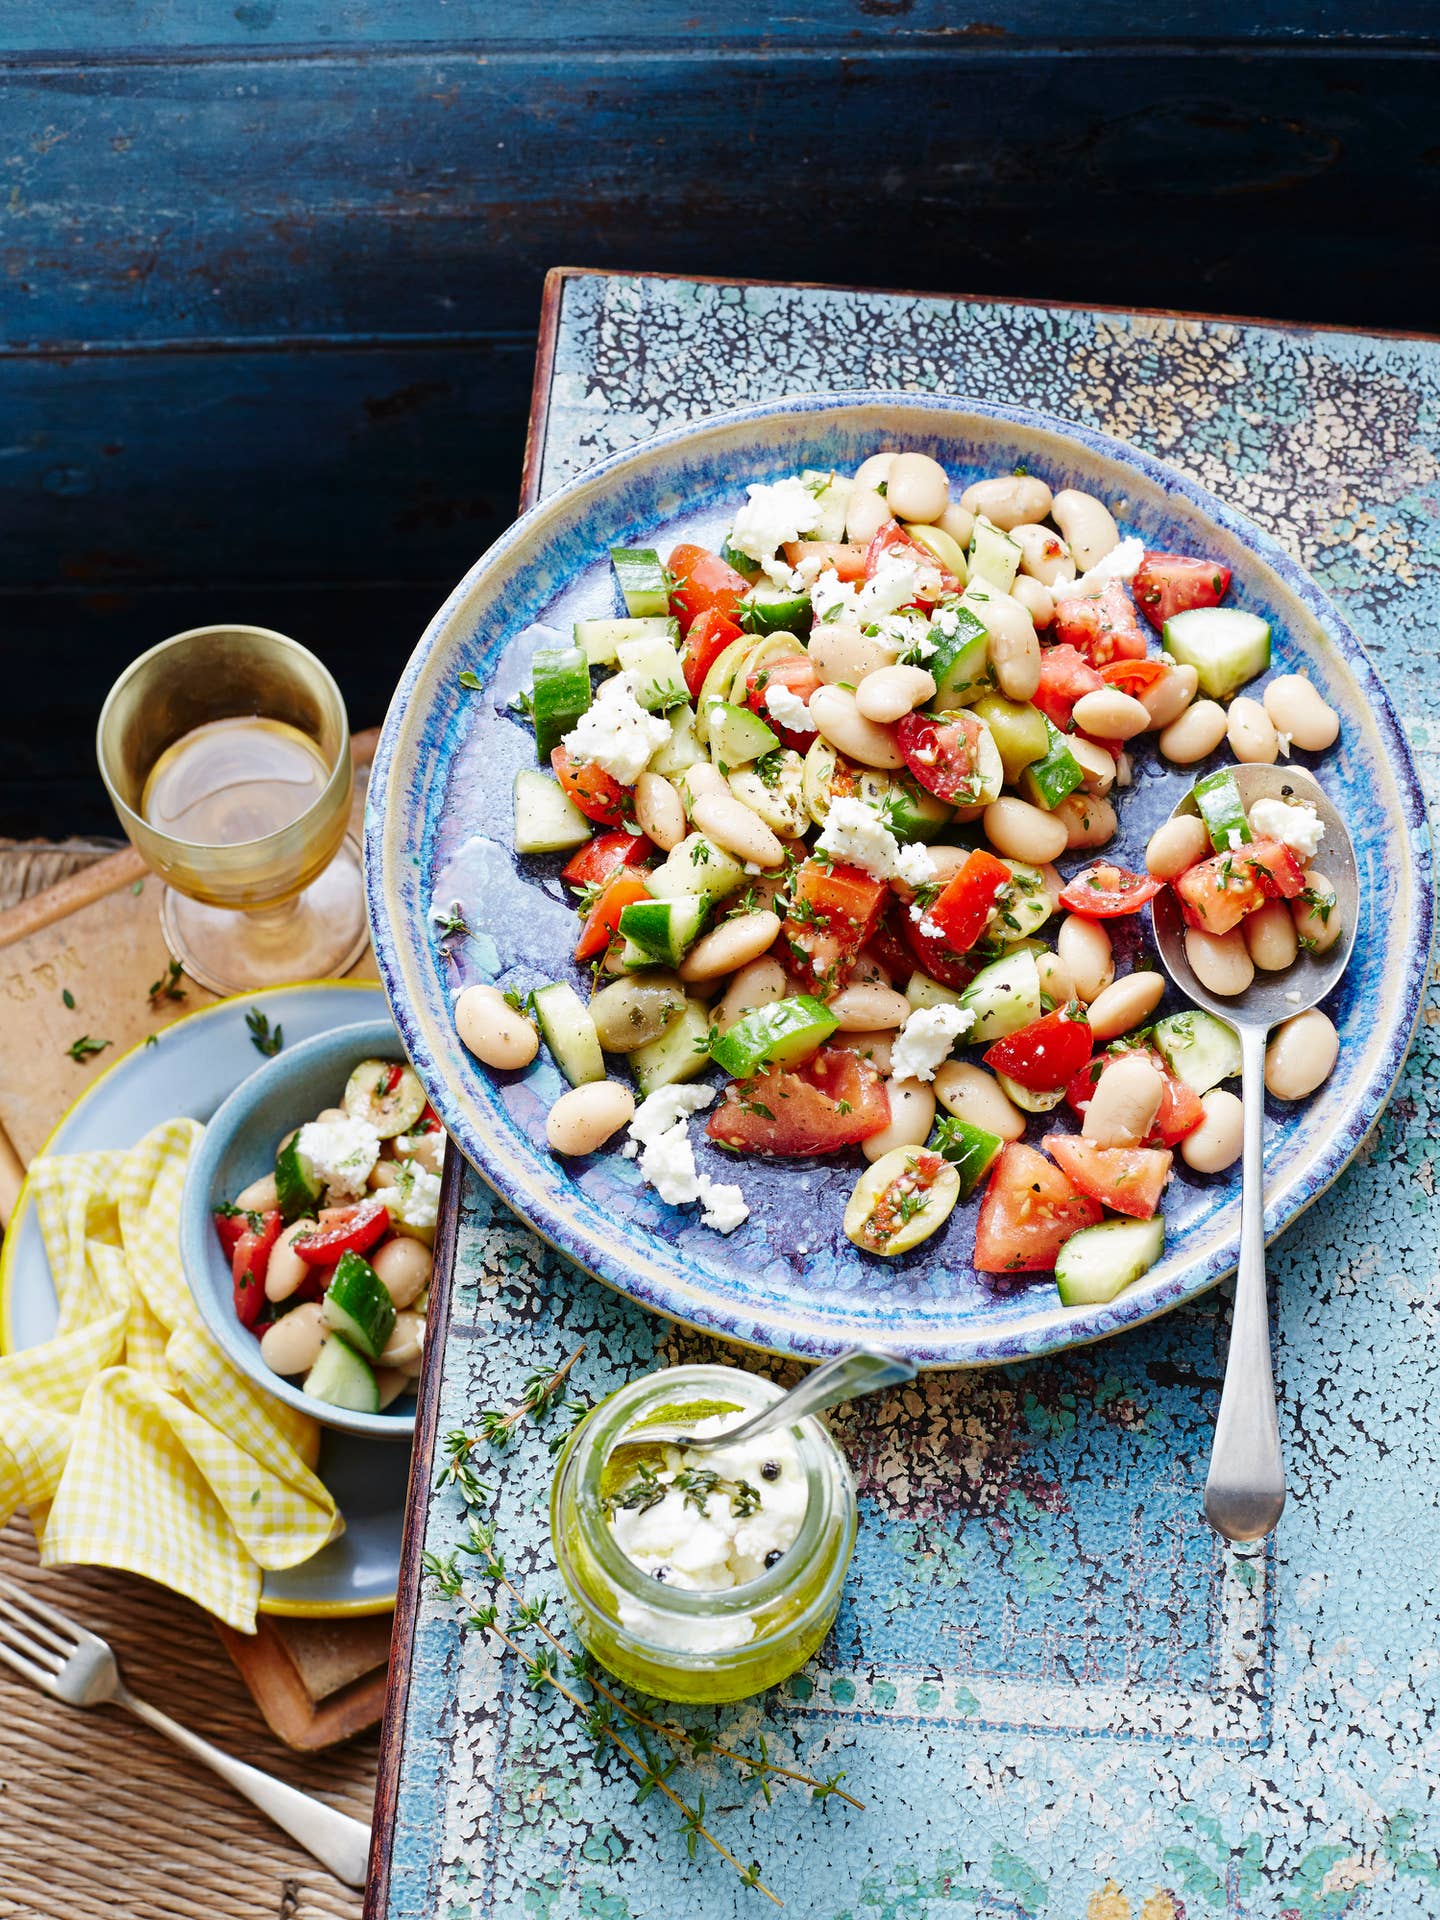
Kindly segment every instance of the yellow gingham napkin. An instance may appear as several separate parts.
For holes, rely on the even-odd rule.
[[[207,1334],[186,1284],[179,1253],[179,1209],[187,1161],[203,1129],[192,1120],[162,1123],[132,1149],[43,1157],[31,1168],[30,1183],[59,1299],[59,1326],[49,1343],[0,1359],[0,1526],[21,1504],[29,1507],[45,1565],[84,1563],[126,1568],[179,1591],[240,1631],[253,1632],[263,1569],[289,1568],[311,1558],[342,1526],[332,1498],[312,1470],[320,1445],[318,1425],[264,1393],[229,1362]]]

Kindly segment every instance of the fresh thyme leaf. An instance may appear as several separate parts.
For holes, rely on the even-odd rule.
[[[152,1009],[158,1008],[162,1001],[181,1002],[187,997],[186,990],[178,984],[183,976],[183,967],[180,961],[172,959],[169,963],[166,974],[151,983],[147,996]]]
[[[108,1040],[97,1040],[88,1035],[83,1035],[73,1041],[66,1051],[72,1060],[79,1063],[102,1052],[113,1044]]]
[[[252,1044],[263,1057],[275,1057],[283,1045],[283,1028],[278,1022],[272,1032],[267,1016],[257,1008],[253,1008],[245,1015],[246,1025]]]
[[[458,684],[467,691],[480,691],[482,684],[476,672],[467,669],[460,672],[458,676]]]
[[[72,1010],[76,1007],[76,1002],[73,994],[68,988],[62,989],[62,1001],[66,1008]]]

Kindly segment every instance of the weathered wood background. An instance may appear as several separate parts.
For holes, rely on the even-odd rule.
[[[659,0],[0,0],[0,586],[6,697],[0,704],[0,831],[61,833],[111,825],[90,752],[98,699],[126,658],[172,630],[227,616],[278,625],[317,648],[343,678],[357,725],[379,719],[398,667],[440,595],[513,511],[542,274],[557,262],[1210,310],[1379,326],[1434,329],[1440,264],[1440,14],[1425,0],[1271,6],[1244,0],[1092,0],[1084,9],[1024,0],[978,12],[948,0],[733,0],[713,13]]]

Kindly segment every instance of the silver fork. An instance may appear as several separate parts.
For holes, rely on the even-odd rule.
[[[119,1705],[193,1755],[258,1807],[347,1886],[360,1889],[365,1883],[370,1830],[361,1822],[228,1755],[130,1693],[123,1683],[114,1653],[106,1642],[14,1583],[0,1577],[0,1658],[29,1682],[68,1705],[84,1708],[109,1704]]]

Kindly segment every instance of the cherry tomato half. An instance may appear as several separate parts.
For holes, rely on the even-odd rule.
[[[348,1207],[325,1209],[314,1232],[294,1237],[288,1244],[309,1265],[333,1265],[347,1250],[363,1254],[389,1230],[390,1218],[384,1199],[377,1195]]]
[[[1078,1002],[1071,1002],[992,1044],[983,1057],[985,1064],[1034,1092],[1048,1092],[1064,1087],[1090,1060],[1093,1039],[1086,1014]]]
[[[1150,876],[1141,876],[1108,862],[1098,862],[1071,878],[1060,895],[1060,904],[1069,911],[1087,918],[1100,919],[1134,914],[1161,890],[1162,882]]]

